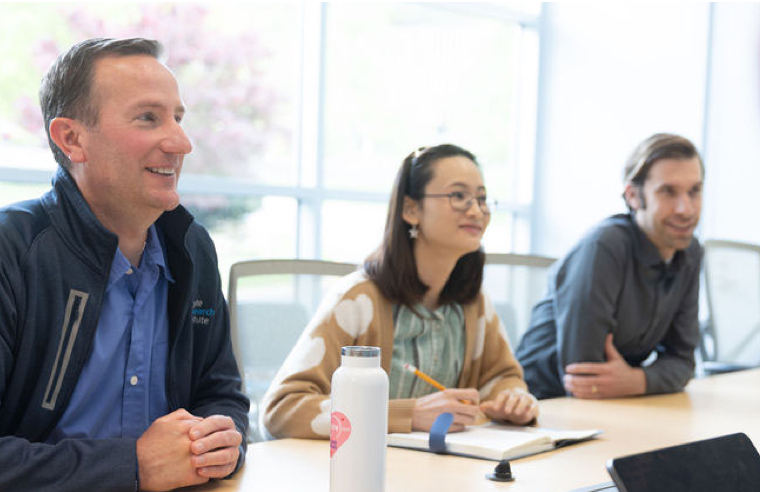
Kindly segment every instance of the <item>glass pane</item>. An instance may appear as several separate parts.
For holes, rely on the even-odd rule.
[[[45,192],[50,189],[50,185],[36,184],[16,183],[0,181],[0,207],[4,207],[10,204],[21,201],[40,197]]]
[[[227,289],[230,266],[235,262],[254,259],[285,258],[296,258],[296,231],[297,201],[291,198],[271,197],[232,198],[216,195],[193,195],[183,197],[183,203],[209,231],[215,243],[219,259],[219,267],[225,293]]]
[[[202,6],[175,4],[172,9],[187,8],[198,21],[184,22],[182,39],[172,46],[166,46],[167,55],[177,50],[177,73],[189,111],[186,126],[194,141],[195,149],[187,159],[187,170],[192,173],[211,174],[252,179],[259,183],[278,185],[296,185],[298,169],[295,145],[300,64],[300,6],[292,3],[277,4],[217,3]]]
[[[37,99],[40,78],[52,60],[63,50],[80,40],[92,37],[120,37],[141,36],[160,40],[164,46],[165,62],[176,73],[188,111],[185,126],[194,143],[194,151],[186,160],[186,172],[250,178],[266,184],[293,185],[297,180],[297,166],[294,142],[299,87],[300,55],[300,5],[288,3],[247,4],[243,3],[182,4],[114,3],[103,4],[91,3],[4,3],[0,8],[0,141],[17,145],[48,148]],[[48,169],[52,162],[49,153],[34,166]]]
[[[547,282],[548,267],[539,267],[511,264],[498,264],[490,263],[485,266],[483,285],[492,300],[494,308],[505,327],[510,343],[514,349],[529,325],[532,309],[545,295]]]
[[[484,248],[487,253],[505,253],[513,251],[513,229],[514,215],[510,212],[497,211],[492,213],[489,225],[483,237],[482,243]]]
[[[53,4],[3,3],[0,8],[0,152],[3,157],[3,166],[12,167],[54,170],[56,165],[48,146],[38,102],[37,94],[42,75],[53,59],[49,46],[69,42],[70,38],[59,15],[59,8]]]
[[[344,201],[326,201],[323,206],[322,251],[322,257],[329,260],[346,262],[361,263],[373,251],[379,246],[384,231],[387,209],[387,203],[348,202]]]
[[[511,145],[516,121],[515,102],[521,28],[517,24],[497,19],[451,12],[439,7],[420,4],[375,3],[371,4],[329,4],[326,21],[325,110],[325,186],[386,192],[403,157],[418,146],[447,142],[455,143],[471,150],[492,174],[492,194],[502,200],[511,200],[509,183],[513,174]]]

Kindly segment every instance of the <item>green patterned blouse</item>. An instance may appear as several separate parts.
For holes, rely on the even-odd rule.
[[[406,363],[413,365],[447,387],[456,387],[461,373],[464,358],[465,342],[464,315],[462,307],[458,304],[443,305],[434,311],[429,310],[421,304],[416,304],[413,310],[406,306],[398,305],[394,307],[394,341],[389,381],[390,399],[418,398],[438,390],[404,369]]]

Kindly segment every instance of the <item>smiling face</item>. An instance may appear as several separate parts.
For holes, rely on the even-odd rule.
[[[626,188],[626,197],[631,207],[635,212],[635,219],[641,229],[657,248],[662,258],[668,260],[679,250],[687,248],[690,244],[701,213],[703,179],[699,159],[661,159],[653,164],[642,186],[638,187],[629,183]]]
[[[184,155],[192,151],[192,145],[180,125],[184,112],[176,80],[169,70],[152,56],[137,55],[102,58],[95,63],[92,97],[98,110],[98,119],[95,127],[83,129],[80,136],[82,153],[81,162],[72,165],[72,174],[89,205],[105,225],[125,216],[155,220],[162,212],[174,209],[179,203],[177,183],[182,167]]]
[[[471,205],[466,211],[457,211],[452,208],[449,197],[424,197],[418,201],[406,198],[404,213],[404,221],[418,226],[419,233],[415,243],[415,254],[434,254],[439,253],[455,255],[459,257],[471,252],[478,250],[484,233],[490,221],[490,215],[484,214],[479,207],[477,198],[487,196],[480,168],[471,160],[462,156],[441,158],[433,164],[433,176],[423,191],[427,195],[449,194],[453,192],[469,192],[474,198]]]

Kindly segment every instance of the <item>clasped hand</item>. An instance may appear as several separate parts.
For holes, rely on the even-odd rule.
[[[230,417],[218,415],[202,418],[193,415],[181,408],[156,420],[137,441],[136,446],[141,490],[150,491],[162,491],[206,482],[211,478],[222,478],[230,474],[235,468],[239,455],[239,446],[243,440]]]

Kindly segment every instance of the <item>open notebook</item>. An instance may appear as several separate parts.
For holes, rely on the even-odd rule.
[[[448,434],[445,439],[447,453],[497,461],[522,457],[547,451],[566,445],[591,439],[600,434],[602,430],[562,430],[534,427],[514,426],[490,422],[482,425],[468,426],[465,431]],[[429,434],[425,432],[413,432],[409,433],[392,433],[388,435],[388,445],[398,447],[410,448],[425,451],[429,451]]]

